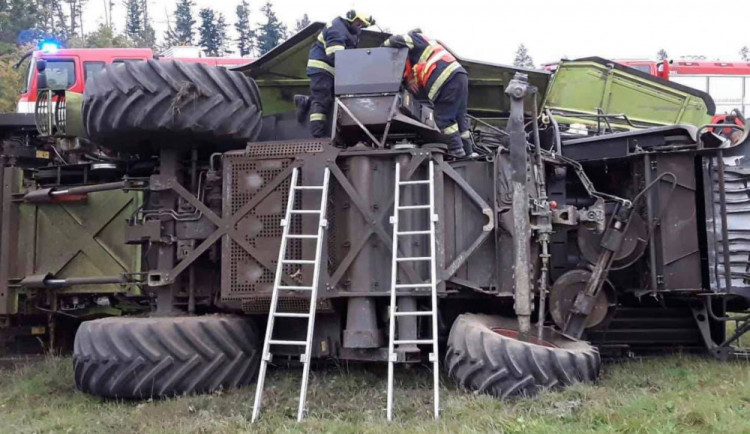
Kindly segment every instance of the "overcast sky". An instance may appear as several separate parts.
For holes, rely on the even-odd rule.
[[[744,45],[750,45],[750,27],[747,23],[750,0],[741,0],[736,3],[720,3],[701,0],[631,0],[627,1],[593,0],[559,0],[493,1],[471,0],[432,1],[386,0],[371,1],[333,0],[273,0],[277,16],[292,29],[297,18],[307,13],[312,21],[328,21],[354,7],[373,15],[379,25],[394,32],[403,32],[419,26],[424,33],[441,40],[462,57],[501,63],[512,63],[514,51],[523,42],[537,65],[564,57],[572,58],[595,55],[623,59],[653,59],[660,48],[665,48],[673,60],[685,55],[705,55],[708,59],[739,60],[738,50]],[[167,12],[173,14],[175,0],[148,0],[150,13],[159,37],[165,32]],[[85,12],[85,31],[92,31],[104,18],[104,0],[88,0]],[[240,0],[196,0],[198,8],[212,7],[222,12],[231,24],[236,18],[235,9]],[[125,12],[121,2],[115,2],[114,20],[117,30],[123,30]],[[250,21],[256,23],[263,20],[259,10],[265,0],[249,0],[254,14]],[[737,15],[731,16],[731,10],[736,10]]]

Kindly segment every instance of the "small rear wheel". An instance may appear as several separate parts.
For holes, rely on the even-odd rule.
[[[571,339],[551,329],[546,329],[542,340],[533,338],[529,341],[518,340],[517,322],[513,319],[479,314],[463,314],[454,322],[449,336],[445,364],[449,374],[461,387],[503,399],[518,396],[530,396],[542,389],[562,387],[579,382],[595,382],[600,370],[600,357],[597,349],[586,342]]]

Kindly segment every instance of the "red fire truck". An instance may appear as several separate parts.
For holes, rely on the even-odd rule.
[[[31,52],[21,62],[25,69],[25,85],[18,102],[16,112],[21,113],[33,113],[37,95],[37,72],[36,63],[41,59],[45,59],[46,65],[47,84],[54,90],[61,90],[65,89],[77,92],[83,92],[87,78],[103,69],[106,64],[121,63],[151,59],[155,58],[167,60],[179,60],[183,62],[198,62],[213,66],[229,67],[249,63],[253,59],[245,58],[234,58],[200,57],[200,51],[198,47],[176,47],[167,51],[166,55],[158,56],[149,48],[113,48],[91,49],[59,49],[53,44],[42,44],[39,50]]]

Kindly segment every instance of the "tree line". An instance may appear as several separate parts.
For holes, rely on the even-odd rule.
[[[288,27],[277,16],[272,2],[267,0],[261,8],[259,17],[254,17],[248,0],[240,0],[236,7],[233,25],[237,37],[229,37],[229,19],[220,12],[210,7],[198,9],[194,0],[177,0],[168,15],[166,32],[159,39],[152,24],[153,11],[149,10],[147,0],[104,0],[105,13],[104,20],[94,31],[84,32],[83,26],[86,7],[90,0],[0,0],[0,55],[10,55],[20,47],[38,43],[43,40],[56,40],[66,47],[77,48],[134,47],[147,47],[160,51],[168,47],[178,45],[199,45],[208,56],[224,56],[228,55],[257,56],[265,54],[289,36]],[[112,16],[125,15],[125,26],[118,32],[113,24]],[[294,31],[299,30],[310,24],[309,17],[305,14],[295,22]]]

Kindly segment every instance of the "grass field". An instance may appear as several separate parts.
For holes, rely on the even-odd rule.
[[[561,392],[546,392],[536,398],[502,402],[455,388],[451,380],[444,377],[441,391],[443,414],[439,422],[431,419],[431,376],[427,368],[420,366],[397,371],[396,422],[389,424],[385,421],[386,383],[384,366],[346,366],[320,367],[313,370],[309,394],[310,414],[304,423],[298,425],[294,420],[299,375],[297,370],[272,370],[267,380],[266,409],[257,427],[250,424],[254,387],[206,395],[145,402],[121,402],[101,400],[75,391],[72,379],[72,364],[70,358],[52,358],[15,370],[0,371],[0,431],[10,433],[102,433],[137,432],[160,433],[266,432],[279,431],[302,432],[447,432],[570,433],[593,432],[642,433],[750,433],[750,362],[721,363],[707,358],[673,356],[605,365],[601,381],[595,386],[578,385]]]

